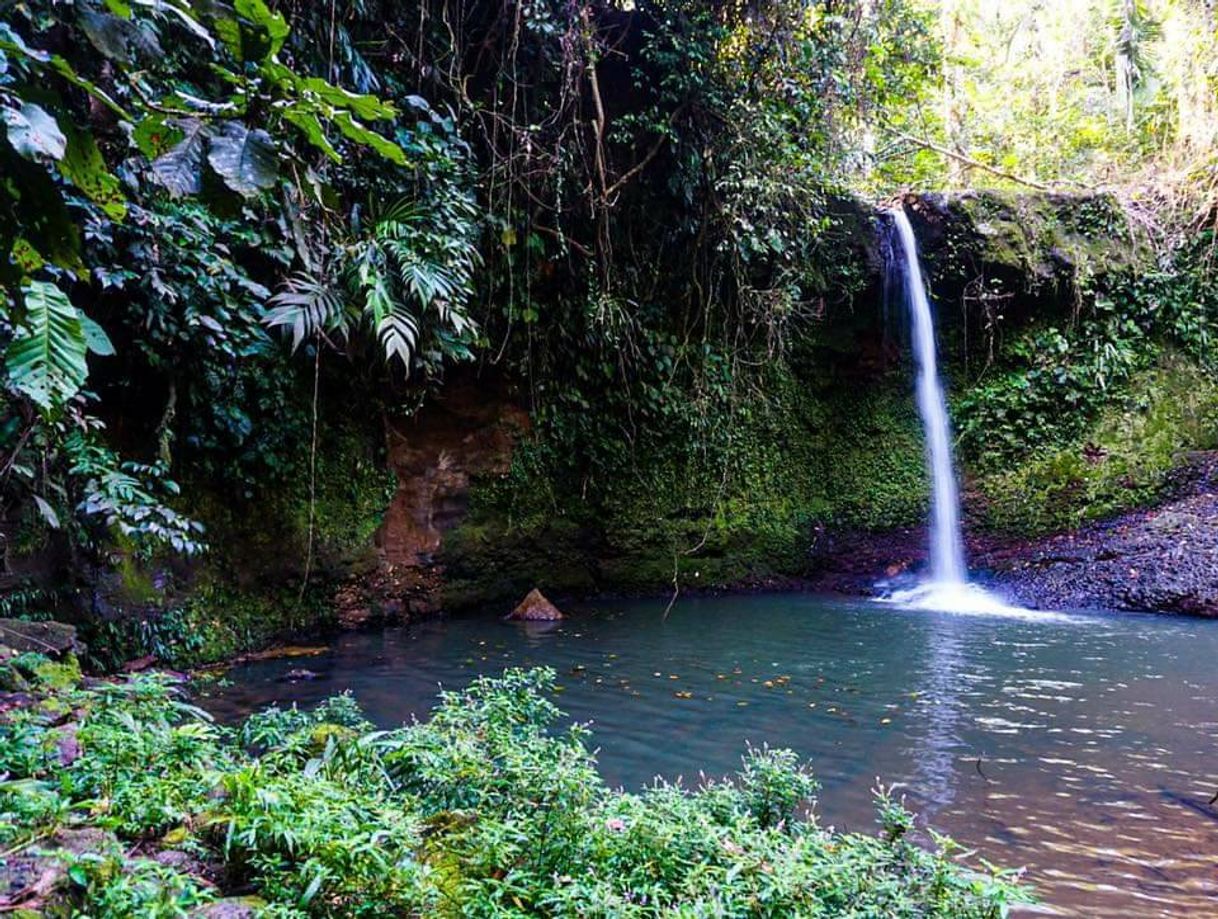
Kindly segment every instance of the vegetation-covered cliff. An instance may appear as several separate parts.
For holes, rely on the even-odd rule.
[[[1028,143],[997,150],[1001,117],[984,99],[1012,74],[1002,68],[959,79],[967,50],[994,37],[970,3],[589,4],[343,3],[324,16],[313,4],[78,3],[13,6],[0,26],[4,234],[3,612],[75,617],[108,664],[149,651],[182,663],[234,653],[286,628],[502,600],[535,585],[570,593],[752,584],[818,574],[853,533],[913,526],[925,512],[925,479],[901,323],[882,298],[876,195],[917,187],[896,202],[913,215],[936,293],[974,533],[1045,534],[1160,497],[1189,453],[1213,447],[1209,161],[1195,74],[1210,46],[1185,28],[1184,2],[1138,5],[1105,26],[1127,44],[1084,49],[1043,40],[1061,25],[1057,11],[1012,18],[1007,55],[1052,82],[1057,121],[1018,107],[1007,113]],[[1109,113],[1101,127],[1081,98]],[[967,184],[990,191],[927,193]],[[901,548],[882,567],[911,561]]]

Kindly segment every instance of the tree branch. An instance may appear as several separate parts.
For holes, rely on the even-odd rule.
[[[993,167],[945,147],[923,139],[898,131],[895,135],[903,140],[953,159],[966,165],[978,169],[1019,184],[1042,191],[1053,191],[1052,187],[1036,181],[1024,178],[1009,172]]]

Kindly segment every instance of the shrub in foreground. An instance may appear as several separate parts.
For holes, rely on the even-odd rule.
[[[374,731],[349,697],[338,697],[312,711],[268,709],[235,728],[217,726],[166,678],[153,675],[53,690],[36,685],[27,703],[0,716],[0,844],[9,881],[21,870],[44,880],[23,889],[0,886],[0,906],[99,917],[206,915],[207,904],[225,897],[228,916],[309,917],[439,916],[708,917],[746,916],[997,917],[1026,895],[1008,872],[971,870],[955,862],[951,842],[936,836],[934,852],[910,840],[911,818],[898,803],[879,793],[880,831],[875,835],[831,833],[818,825],[809,806],[816,783],[790,751],[749,750],[735,779],[689,789],[661,782],[635,795],[608,789],[599,777],[581,726],[567,726],[547,696],[553,672],[515,669],[442,695],[430,720],[389,731]]]

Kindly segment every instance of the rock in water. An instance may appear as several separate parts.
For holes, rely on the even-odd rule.
[[[521,621],[555,621],[565,619],[563,613],[554,606],[538,589],[534,588],[509,615],[507,619]]]

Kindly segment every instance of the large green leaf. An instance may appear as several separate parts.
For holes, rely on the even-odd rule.
[[[206,131],[202,122],[196,119],[184,119],[174,125],[182,132],[182,140],[168,152],[153,161],[152,172],[156,179],[175,196],[198,194],[201,190]]]
[[[25,102],[20,108],[8,107],[3,110],[2,116],[7,128],[7,136],[14,149],[27,159],[36,160],[48,158],[59,161],[65,154],[67,141],[56,120],[40,106],[31,102]]]
[[[215,41],[211,34],[195,17],[188,0],[132,0],[135,4],[152,9],[158,14],[171,13],[192,33],[207,43],[209,47],[215,48]]]
[[[183,139],[183,132],[173,124],[171,120],[161,113],[151,113],[142,118],[132,131],[132,138],[139,150],[150,159],[155,159],[174,147]]]
[[[138,55],[152,60],[164,55],[156,35],[146,24],[85,8],[80,12],[78,21],[82,30],[93,46],[105,56],[126,64],[132,64]]]
[[[117,353],[108,335],[100,325],[79,310],[78,314],[82,327],[82,331],[88,351],[99,356],[112,356]]]
[[[80,276],[88,274],[80,256],[81,244],[78,224],[66,207],[58,180],[43,165],[23,158],[8,143],[0,143],[0,213],[20,213],[20,222],[0,218],[0,261],[4,260],[3,252],[12,248],[16,237],[20,236],[39,258]],[[10,266],[0,263],[0,278],[11,284],[19,283],[21,276],[13,277]],[[39,267],[31,263],[27,266],[30,274]]]
[[[391,119],[397,115],[397,109],[389,102],[381,99],[374,95],[354,93],[316,77],[307,77],[298,80],[300,88],[312,94],[329,105],[339,109],[345,109],[358,118],[368,120]]]
[[[406,155],[399,145],[362,125],[347,110],[335,113],[332,121],[347,138],[357,143],[368,146],[387,159],[398,165],[406,165]]]
[[[400,360],[405,371],[409,374],[411,358],[418,339],[418,326],[413,316],[403,309],[399,308],[380,319],[376,325],[376,333],[387,360],[391,361],[395,358]]]
[[[24,287],[25,318],[17,327],[6,356],[6,368],[11,384],[44,410],[49,410],[63,403],[77,393],[87,377],[86,340],[78,312],[61,289],[48,282],[35,281]]]
[[[321,151],[334,162],[342,162],[342,157],[330,142],[326,136],[323,128],[315,113],[300,104],[295,104],[283,110],[282,115],[284,119],[298,128],[312,145]]]
[[[229,51],[240,61],[258,62],[275,56],[282,47],[290,31],[290,27],[283,16],[272,11],[263,0],[235,0],[231,9],[237,16],[221,16],[214,21],[213,28]]]
[[[239,122],[229,121],[222,126],[219,134],[212,137],[208,155],[210,165],[229,187],[243,195],[251,196],[275,184],[278,170],[278,157],[272,140],[266,132],[260,129],[251,131]]]
[[[107,168],[93,135],[68,123],[67,129],[68,141],[66,154],[59,164],[60,173],[103,209],[111,219],[120,220],[126,215],[127,206],[119,181]]]

